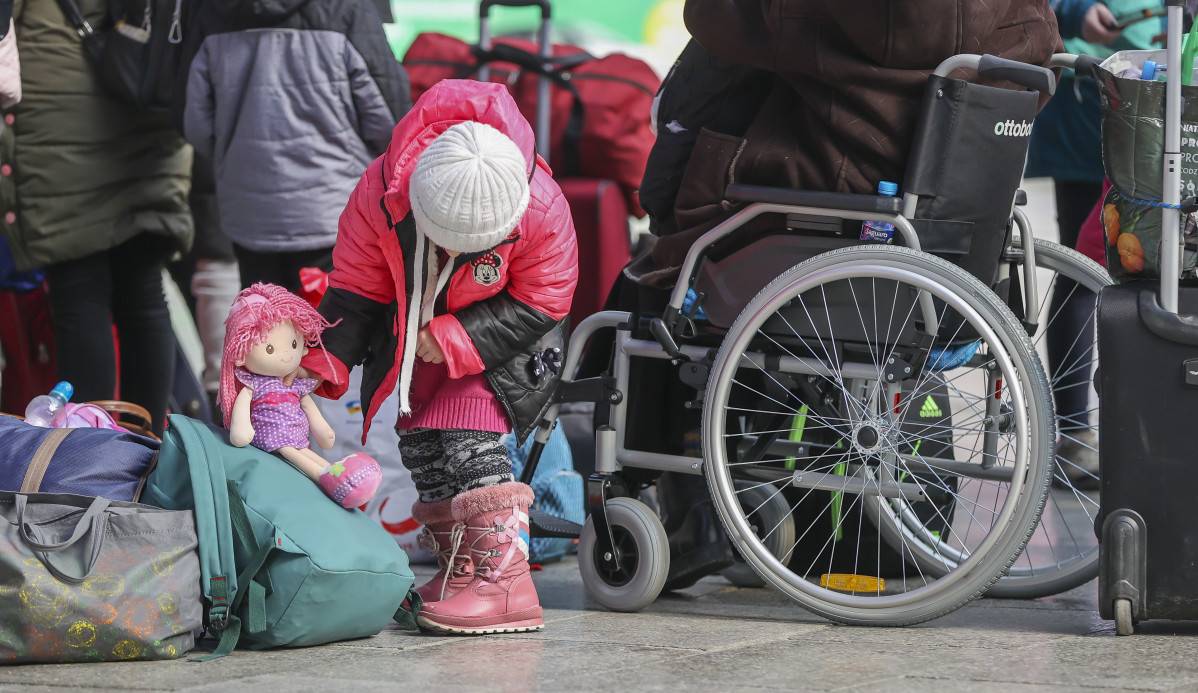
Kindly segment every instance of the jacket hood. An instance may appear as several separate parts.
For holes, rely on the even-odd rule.
[[[537,161],[534,132],[504,85],[493,83],[486,83],[469,80],[442,80],[424,93],[393,131],[392,141],[383,156],[383,168],[387,187],[385,196],[398,214],[395,219],[405,216],[410,209],[408,194],[410,176],[421,153],[436,137],[455,124],[470,120],[490,125],[511,138],[525,157],[527,174],[531,177]]]
[[[242,22],[249,26],[263,27],[273,25],[295,12],[310,0],[212,0],[223,16]]]

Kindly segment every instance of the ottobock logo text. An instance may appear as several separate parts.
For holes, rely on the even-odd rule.
[[[1000,121],[995,124],[994,133],[1001,136],[1024,137],[1029,136],[1032,128],[1032,124],[1025,121],[1017,122],[1010,120],[1005,121]]]

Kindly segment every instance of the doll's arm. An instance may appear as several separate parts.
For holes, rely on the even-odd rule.
[[[323,417],[311,395],[305,395],[299,402],[308,420],[310,431],[314,436],[319,447],[325,450],[329,450],[335,442],[335,432]]]
[[[247,445],[253,440],[255,433],[251,423],[250,410],[253,392],[249,387],[244,387],[238,394],[233,405],[230,426],[230,442],[236,447],[243,447]]]

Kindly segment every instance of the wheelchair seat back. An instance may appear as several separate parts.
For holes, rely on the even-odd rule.
[[[1021,180],[1039,93],[983,85],[936,75],[929,78],[902,187],[903,191],[919,196],[912,221],[922,249],[958,265],[989,286],[995,287],[1016,193]],[[798,263],[832,249],[862,242],[853,231],[860,222],[840,222],[834,209],[821,222],[808,219],[783,233],[763,237],[725,255],[709,254],[701,261],[694,284],[695,291],[704,294],[703,309],[709,323],[726,330],[748,302],[775,277]],[[968,330],[958,338],[970,338]]]
[[[1038,93],[989,86],[933,75],[929,80],[903,184],[903,192],[920,196],[913,222],[923,250],[955,263],[989,286],[994,284],[1013,208],[1014,200],[1022,175],[1038,101]]]

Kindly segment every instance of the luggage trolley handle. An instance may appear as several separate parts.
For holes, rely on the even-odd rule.
[[[489,15],[492,7],[540,7],[541,21],[537,36],[540,57],[547,63],[552,59],[552,49],[550,38],[551,16],[552,12],[550,0],[481,0],[479,7],[479,47],[484,51],[490,51],[492,47],[492,39],[489,24]],[[537,113],[535,127],[536,151],[545,160],[549,160],[550,124],[550,79],[543,75],[539,78],[537,94]],[[486,82],[489,78],[489,68],[484,65],[478,70],[478,80]]]
[[[1180,0],[1167,0],[1166,98],[1165,103],[1165,133],[1162,190],[1161,269],[1160,304],[1163,309],[1172,313],[1178,313],[1178,287],[1181,261],[1180,244],[1180,223],[1179,208],[1181,193],[1181,53],[1184,1]]]

